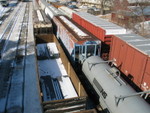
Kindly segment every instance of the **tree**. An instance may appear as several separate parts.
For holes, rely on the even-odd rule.
[[[112,1],[114,0],[102,0],[100,1],[101,3],[100,4],[101,12],[102,16],[105,12],[105,8],[110,8],[112,4]]]
[[[117,14],[115,15],[124,15],[124,17],[129,18],[127,19],[121,20],[123,24],[124,23],[128,23],[124,25],[127,25],[123,27],[125,27],[129,29],[130,29],[136,33],[144,36],[145,34],[146,36],[148,32],[147,31],[144,23],[146,20],[145,15],[146,15],[145,13],[148,5],[150,5],[150,1],[148,0],[133,0],[135,1],[131,0],[113,0],[112,11],[113,11]],[[120,20],[119,16],[118,17],[116,16],[115,18],[116,22],[121,23],[120,21]],[[150,11],[150,6],[149,9]]]
[[[141,26],[137,28],[134,27],[134,29],[136,32],[137,33],[144,36],[145,35],[147,35],[147,29],[146,31],[147,27],[146,29],[144,22],[145,24],[146,18],[146,14],[147,16],[146,11],[146,10],[150,10],[150,8],[148,6],[150,3],[150,1],[148,0],[141,0],[143,1],[139,0],[135,0],[134,6],[136,7],[133,9],[133,13],[134,12],[136,19],[137,17],[135,24],[139,24]]]
[[[113,0],[112,7],[113,12],[114,11],[125,10],[130,10],[128,8],[129,4],[127,0]]]

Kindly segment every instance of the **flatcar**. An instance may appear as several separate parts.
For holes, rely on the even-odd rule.
[[[119,70],[114,67],[111,67],[107,64],[108,63],[97,56],[91,56],[85,60],[82,66],[82,70],[93,87],[99,96],[99,102],[104,111],[106,111],[106,113],[148,113],[150,112],[150,108],[148,103],[141,97],[140,98],[140,94],[144,94],[143,92],[139,93],[137,93],[120,77],[120,73]]]

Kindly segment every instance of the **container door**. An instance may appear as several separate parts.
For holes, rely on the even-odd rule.
[[[77,62],[79,62],[79,55],[81,52],[81,46],[76,45],[75,47],[74,60]]]
[[[85,45],[81,45],[79,49],[79,61],[82,63],[86,58],[86,46]]]
[[[134,57],[135,53],[135,50],[133,48],[129,47],[127,47],[127,50],[125,54],[126,54],[125,57],[124,63],[123,63],[121,68],[122,72],[126,75],[129,75],[130,74],[133,63],[134,59],[135,55]],[[132,76],[131,79],[133,78]]]
[[[134,54],[133,62],[130,74],[133,75],[134,79],[133,78],[134,83],[138,85],[139,87],[140,85],[143,77],[145,66],[146,66],[147,56],[148,55],[143,54],[138,51],[135,51],[135,56]]]
[[[121,65],[121,62],[118,62],[121,60],[119,60],[122,52],[123,50],[124,49],[120,47],[123,47],[120,45],[124,45],[120,42],[122,41],[114,37],[111,45],[110,58],[110,60],[115,60],[114,65],[118,67]],[[120,52],[121,52],[121,53],[120,54]]]
[[[141,86],[141,88],[143,91],[150,90],[150,58],[149,58],[146,65],[146,69],[145,70],[143,79],[140,86]]]
[[[124,62],[126,54],[127,48],[127,44],[126,44],[122,42],[121,44],[120,42],[120,50],[118,58],[118,68],[122,69],[121,68]]]

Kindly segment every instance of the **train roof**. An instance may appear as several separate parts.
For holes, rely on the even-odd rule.
[[[83,28],[79,26],[68,18],[69,17],[63,16],[60,16],[56,17],[59,21],[69,32],[70,33],[74,36],[72,37],[71,37],[75,42],[79,42],[84,43],[86,41],[97,41],[98,39],[96,37],[89,35],[89,33]]]
[[[125,34],[126,33],[126,29],[115,24],[100,18],[85,12],[76,12],[75,14],[79,15],[84,19],[90,22],[91,23],[95,24],[94,25],[103,29],[106,31],[106,35],[121,34]]]
[[[53,15],[63,15],[63,13],[53,6],[51,5],[49,5],[49,9],[55,14]]]
[[[84,38],[86,36],[88,36],[86,33],[79,28],[73,23],[66,18],[67,17],[61,16],[60,15],[60,19],[61,19],[74,31],[80,36]]]
[[[150,55],[150,39],[147,39],[139,35],[135,34],[126,34],[122,35],[116,35],[118,38],[124,41],[133,47],[137,49],[145,54]]]

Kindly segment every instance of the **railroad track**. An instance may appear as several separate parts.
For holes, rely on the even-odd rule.
[[[17,11],[11,19],[10,21],[4,30],[0,38],[0,59],[2,55],[4,50],[7,43],[7,40],[9,40],[9,38],[15,25],[17,21],[17,19],[19,15],[19,13],[21,10],[22,5],[20,5],[18,10]]]
[[[29,4],[27,3],[22,3],[25,4],[25,10],[22,15],[24,15],[24,16],[20,25],[19,24],[20,30],[18,40],[15,45],[16,45],[15,49],[12,55],[11,59],[7,60],[7,55],[1,58],[3,59],[0,61],[4,64],[1,64],[1,65],[7,69],[8,68],[9,68],[9,72],[5,73],[4,72],[8,70],[2,70],[2,72],[0,68],[0,73],[1,73],[6,76],[7,76],[6,81],[1,85],[4,85],[3,89],[0,88],[0,90],[4,90],[3,95],[0,94],[0,107],[1,105],[0,113],[3,112],[10,112],[23,113],[24,109],[24,92],[25,74],[25,69],[27,46],[28,29],[29,13]],[[1,55],[3,56],[3,52],[4,53],[8,51],[8,48],[12,47],[12,46],[9,45],[13,42],[10,43],[11,33],[12,33],[16,23],[18,22],[18,17],[21,16],[17,11],[15,15],[12,19],[12,20],[6,29],[2,39],[0,42],[1,45],[0,46],[2,46],[0,49]],[[20,8],[22,8],[21,11],[23,8],[23,6],[21,4]],[[0,82],[3,79],[5,78],[0,78]],[[7,46],[10,46],[10,47],[7,48]],[[8,53],[8,57],[10,56]],[[9,63],[6,63],[7,62]],[[7,68],[6,67],[7,65]]]
[[[6,18],[7,20],[7,18],[13,10],[15,8],[11,7],[9,8],[11,9],[7,9],[5,6],[4,9],[0,11],[2,15],[0,15],[1,16],[0,19],[0,27],[4,22]],[[5,9],[6,9],[6,10],[5,11]]]

